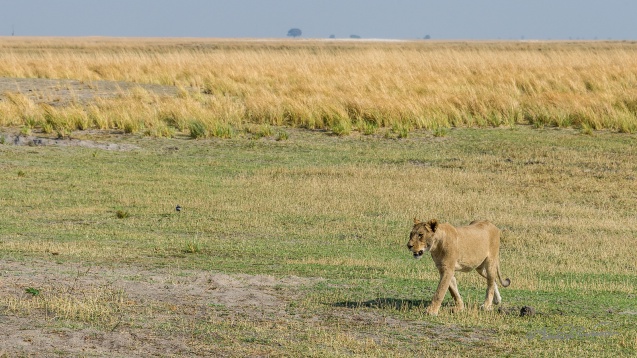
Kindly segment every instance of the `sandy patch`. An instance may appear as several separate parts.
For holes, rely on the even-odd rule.
[[[69,79],[22,78],[14,78],[0,77],[0,101],[7,100],[5,93],[8,92],[17,93],[21,93],[29,98],[35,103],[46,103],[53,106],[62,106],[67,105],[73,102],[84,103],[90,102],[96,98],[110,98],[126,94],[136,88],[141,88],[151,93],[163,96],[174,96],[178,93],[178,89],[173,86],[166,86],[150,84],[140,84],[128,82],[114,81],[81,81]]]
[[[139,147],[131,144],[100,142],[96,141],[72,138],[51,138],[40,136],[26,135],[7,133],[4,134],[0,133],[0,143],[7,145],[30,146],[46,146],[69,147],[82,147],[114,151],[127,151],[139,149]]]
[[[193,355],[192,347],[188,344],[189,339],[176,332],[165,332],[156,328],[167,322],[186,322],[197,319],[206,319],[220,308],[229,315],[264,316],[286,316],[286,306],[298,296],[294,293],[300,286],[311,284],[317,280],[289,276],[281,278],[263,275],[234,275],[203,271],[175,270],[163,269],[151,270],[133,267],[111,268],[42,261],[25,262],[0,259],[0,357],[23,356],[45,357],[58,355],[83,356],[147,356],[151,355],[168,356]],[[116,303],[122,313],[98,327],[87,323],[78,323],[58,318],[56,312],[41,309],[30,312],[17,312],[9,307],[8,301],[35,299],[25,291],[29,288],[39,288],[40,295],[53,294],[59,296],[80,298],[80,302],[89,301],[89,291],[96,288],[108,292],[117,292],[120,299]]]

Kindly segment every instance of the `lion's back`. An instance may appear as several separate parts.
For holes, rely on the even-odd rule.
[[[474,220],[466,227],[476,230],[488,232],[490,237],[498,237],[498,239],[500,235],[500,231],[494,224],[487,220]]]
[[[492,249],[498,249],[500,242],[500,231],[494,224],[487,220],[477,220],[472,222],[467,226],[456,228],[466,243],[470,245],[474,245]]]

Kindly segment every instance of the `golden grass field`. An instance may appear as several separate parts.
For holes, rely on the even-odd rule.
[[[244,130],[247,124],[282,125],[330,130],[340,135],[354,132],[373,133],[380,127],[390,128],[403,135],[411,130],[469,126],[494,127],[521,124],[580,128],[586,132],[602,129],[631,133],[637,131],[637,44],[630,42],[456,42],[273,41],[184,39],[112,39],[2,38],[0,42],[0,77],[72,79],[97,87],[100,80],[174,86],[180,90],[176,96],[160,96],[142,89],[123,91],[118,98],[101,98],[87,106],[79,98],[63,107],[38,104],[38,100],[14,94],[0,104],[0,125],[24,125],[52,131],[91,128],[109,129],[116,128],[158,136],[170,136],[177,132],[188,132],[194,122],[203,132],[194,131],[194,136],[228,136]],[[41,93],[40,97],[55,101],[55,93]]]

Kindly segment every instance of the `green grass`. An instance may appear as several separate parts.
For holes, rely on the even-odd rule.
[[[206,315],[194,317],[175,313],[160,305],[145,309],[130,307],[117,314],[151,323],[156,335],[184,337],[199,354],[322,356],[471,356],[483,354],[509,356],[631,356],[637,352],[637,331],[635,327],[637,267],[634,247],[637,228],[634,218],[637,136],[597,131],[593,137],[578,131],[513,127],[509,129],[454,129],[437,132],[413,131],[405,138],[386,139],[383,133],[343,137],[305,130],[268,128],[269,133],[286,133],[286,141],[269,138],[197,139],[104,136],[101,140],[134,144],[141,149],[129,151],[106,151],[77,147],[21,147],[0,144],[0,206],[3,210],[0,232],[0,260],[59,262],[60,266],[81,263],[107,267],[132,266],[152,271],[167,268],[236,274],[308,277],[317,280],[302,286],[281,288],[289,295],[284,315],[236,310],[210,303]],[[449,294],[438,318],[424,315],[438,278],[430,257],[415,262],[405,248],[413,217],[434,218],[460,226],[478,218],[488,218],[503,230],[501,254],[503,275],[512,279],[510,288],[502,288],[503,312],[480,312],[485,283],[474,273],[457,273],[459,287],[468,308],[464,313],[452,314]],[[18,298],[0,295],[0,313],[19,314],[7,307]],[[518,317],[519,309],[527,304],[539,312],[535,317]],[[161,315],[170,315],[170,320],[158,321]],[[62,317],[73,323],[73,313]],[[113,322],[109,315],[99,322]]]

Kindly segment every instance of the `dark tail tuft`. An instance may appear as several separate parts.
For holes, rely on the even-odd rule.
[[[504,287],[508,287],[510,285],[511,281],[509,278],[504,279],[506,280],[500,282],[503,288]]]

